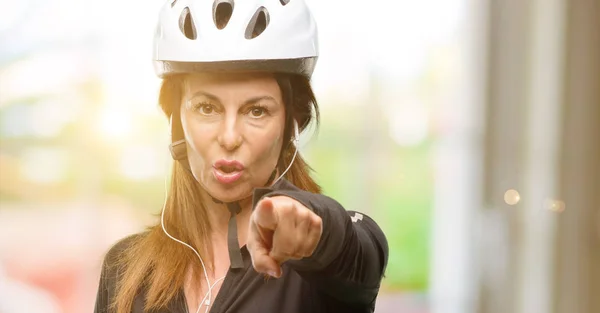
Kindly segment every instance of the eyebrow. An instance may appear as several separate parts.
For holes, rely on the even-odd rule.
[[[278,103],[272,96],[264,95],[263,96],[259,96],[248,99],[244,101],[242,106],[244,106],[254,104],[263,100],[270,100],[276,103]],[[198,91],[192,95],[192,98],[199,96],[203,96],[213,101],[215,101],[221,103],[220,99],[217,96],[207,92],[203,91]]]

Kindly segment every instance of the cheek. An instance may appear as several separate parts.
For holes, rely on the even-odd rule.
[[[205,135],[205,132],[193,132],[190,136],[186,136],[186,141],[188,142],[188,146],[191,148],[189,152],[192,152],[192,154],[199,156],[203,158],[207,157],[206,153],[208,149],[207,144],[209,141],[209,137]]]
[[[264,141],[265,159],[266,159],[270,160],[268,162],[270,166],[275,166],[277,163],[282,147],[282,140],[283,134],[279,134],[281,135],[274,136],[267,141]]]
[[[260,140],[256,140],[252,146],[254,151],[253,151],[256,158],[256,164],[259,165],[260,170],[266,169],[271,170],[277,163],[282,146],[282,140],[283,134],[277,134],[267,135],[263,134],[263,135],[256,138],[263,138]]]
[[[192,164],[199,165],[199,163],[203,163],[208,156],[209,145],[213,131],[205,125],[199,123],[195,123],[191,120],[187,120],[189,121],[184,122],[182,126],[183,126],[185,137],[187,144],[187,150],[188,158]]]

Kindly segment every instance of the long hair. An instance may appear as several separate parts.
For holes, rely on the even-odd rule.
[[[118,269],[116,295],[111,305],[111,312],[122,313],[130,313],[136,295],[142,291],[146,293],[145,311],[151,311],[163,308],[178,295],[185,282],[187,271],[190,267],[195,274],[195,279],[199,280],[203,272],[195,254],[188,248],[172,240],[165,235],[160,224],[149,227],[145,235],[135,237],[126,250],[118,256],[115,265]],[[210,260],[211,253],[208,236],[212,230],[201,197],[201,187],[191,174],[179,163],[174,161],[169,191],[165,206],[164,224],[173,236],[193,246],[205,260]],[[275,77],[281,90],[286,112],[286,125],[284,131],[284,142],[290,142],[293,134],[292,119],[296,119],[302,132],[309,124],[314,117],[318,126],[319,120],[318,106],[308,78],[300,75],[276,74]],[[159,103],[166,116],[170,118],[174,105],[181,105],[184,77],[180,75],[165,78],[160,89]],[[311,169],[299,153],[284,177],[299,188],[314,193],[321,193],[321,188],[310,176]],[[295,147],[283,144],[278,164],[279,173],[283,172],[292,160]],[[210,268],[209,262],[204,263]]]

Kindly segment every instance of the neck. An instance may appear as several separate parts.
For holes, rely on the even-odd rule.
[[[211,233],[209,235],[214,246],[227,246],[228,225],[231,214],[226,204],[224,203],[216,203],[210,195],[204,190],[202,190],[203,202],[205,208],[206,208],[209,221],[211,228]],[[238,233],[238,239],[240,246],[246,245],[249,222],[252,211],[252,195],[246,198],[239,201],[238,200],[241,210],[236,216],[236,222]],[[268,186],[272,186],[275,182],[275,178],[269,182]],[[279,177],[279,171],[276,169],[274,177]]]
[[[205,193],[204,202],[204,206],[207,210],[207,214],[211,228],[210,238],[213,245],[226,247],[227,243],[228,227],[231,214],[226,204],[224,203],[215,203],[207,193]],[[252,197],[249,197],[238,202],[242,210],[236,215],[236,222],[238,234],[238,239],[241,246],[245,245],[247,236],[246,237],[250,217],[252,209]]]

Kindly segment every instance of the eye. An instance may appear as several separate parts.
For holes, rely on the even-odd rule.
[[[251,116],[257,118],[261,117],[266,114],[266,109],[262,107],[252,107],[250,111]]]
[[[215,113],[215,108],[212,104],[208,103],[199,103],[196,105],[196,109],[199,110],[201,114],[206,115],[211,115]]]

